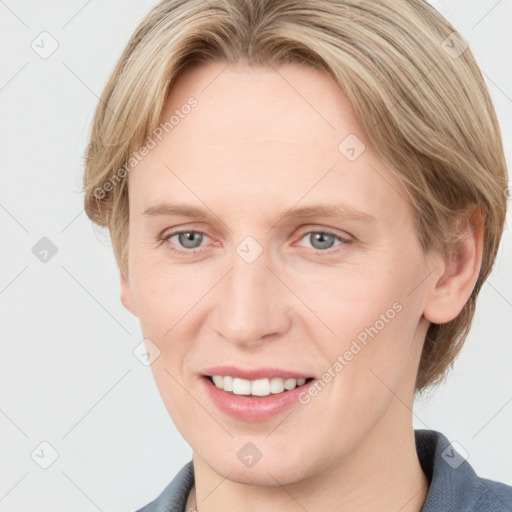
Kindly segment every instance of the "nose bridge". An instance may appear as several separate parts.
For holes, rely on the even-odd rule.
[[[231,260],[231,269],[224,278],[221,290],[221,296],[217,310],[217,316],[216,329],[223,337],[231,341],[243,344],[250,344],[272,334],[282,333],[288,320],[287,315],[286,298],[283,294],[282,286],[274,274],[268,267],[271,263],[267,253],[259,243],[251,237],[247,237],[235,248]]]

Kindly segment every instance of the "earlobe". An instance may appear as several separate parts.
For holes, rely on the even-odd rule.
[[[120,274],[121,292],[121,301],[125,308],[129,311],[136,316],[138,316],[136,311],[135,304],[133,299],[133,295],[129,281],[125,276],[121,270]]]
[[[440,272],[434,273],[423,314],[426,319],[432,323],[441,324],[451,321],[460,313],[470,296],[477,282],[482,260],[484,224],[484,216],[479,209],[463,219],[464,228],[459,230],[460,238],[445,257],[438,256]]]

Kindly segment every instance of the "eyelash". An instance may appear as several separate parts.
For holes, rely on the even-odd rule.
[[[324,250],[312,249],[318,255],[332,255],[340,251],[342,246],[350,243],[350,239],[345,238],[329,230],[314,230],[303,233],[299,240],[302,240],[306,235],[317,234],[331,235],[341,243],[333,248]],[[170,233],[159,236],[158,239],[160,243],[169,242],[172,237],[185,233],[193,233],[202,235],[207,237],[208,235],[202,231],[185,229],[185,230],[174,231]],[[204,251],[199,248],[191,249],[177,249],[170,244],[167,244],[167,249],[174,253],[182,255],[187,253],[192,254],[197,254]]]

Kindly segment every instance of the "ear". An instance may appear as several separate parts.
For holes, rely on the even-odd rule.
[[[122,271],[120,271],[121,293],[121,301],[125,308],[129,310],[133,315],[137,316],[136,308],[135,306],[135,302],[133,298],[133,294],[128,278],[124,275]]]
[[[434,273],[431,288],[428,293],[423,315],[428,321],[438,324],[442,324],[452,320],[460,313],[470,296],[476,284],[481,267],[483,247],[483,238],[485,217],[480,209],[475,209],[469,214],[464,214],[459,218],[458,227],[455,234],[458,239],[447,252],[446,256],[438,255],[434,258],[439,271]]]

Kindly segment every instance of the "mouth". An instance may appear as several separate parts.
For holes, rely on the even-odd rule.
[[[221,412],[238,420],[246,422],[264,422],[283,415],[291,408],[301,406],[300,396],[308,392],[307,387],[315,385],[317,379],[308,377],[282,377],[260,378],[252,380],[216,373],[212,375],[203,375],[201,379],[204,385],[205,392],[212,402]]]
[[[315,378],[311,377],[305,378],[276,377],[255,379],[251,380],[229,375],[205,375],[204,377],[218,389],[226,392],[232,395],[243,396],[255,398],[260,397],[267,397],[271,395],[277,395],[284,394],[295,389],[307,386]]]
[[[274,367],[264,367],[254,368],[227,365],[207,368],[203,369],[200,375],[204,390],[214,406],[221,412],[238,420],[249,422],[263,422],[283,415],[291,408],[302,407],[301,396],[308,393],[308,388],[315,385],[318,379],[309,373]],[[300,409],[304,411],[311,409]]]

